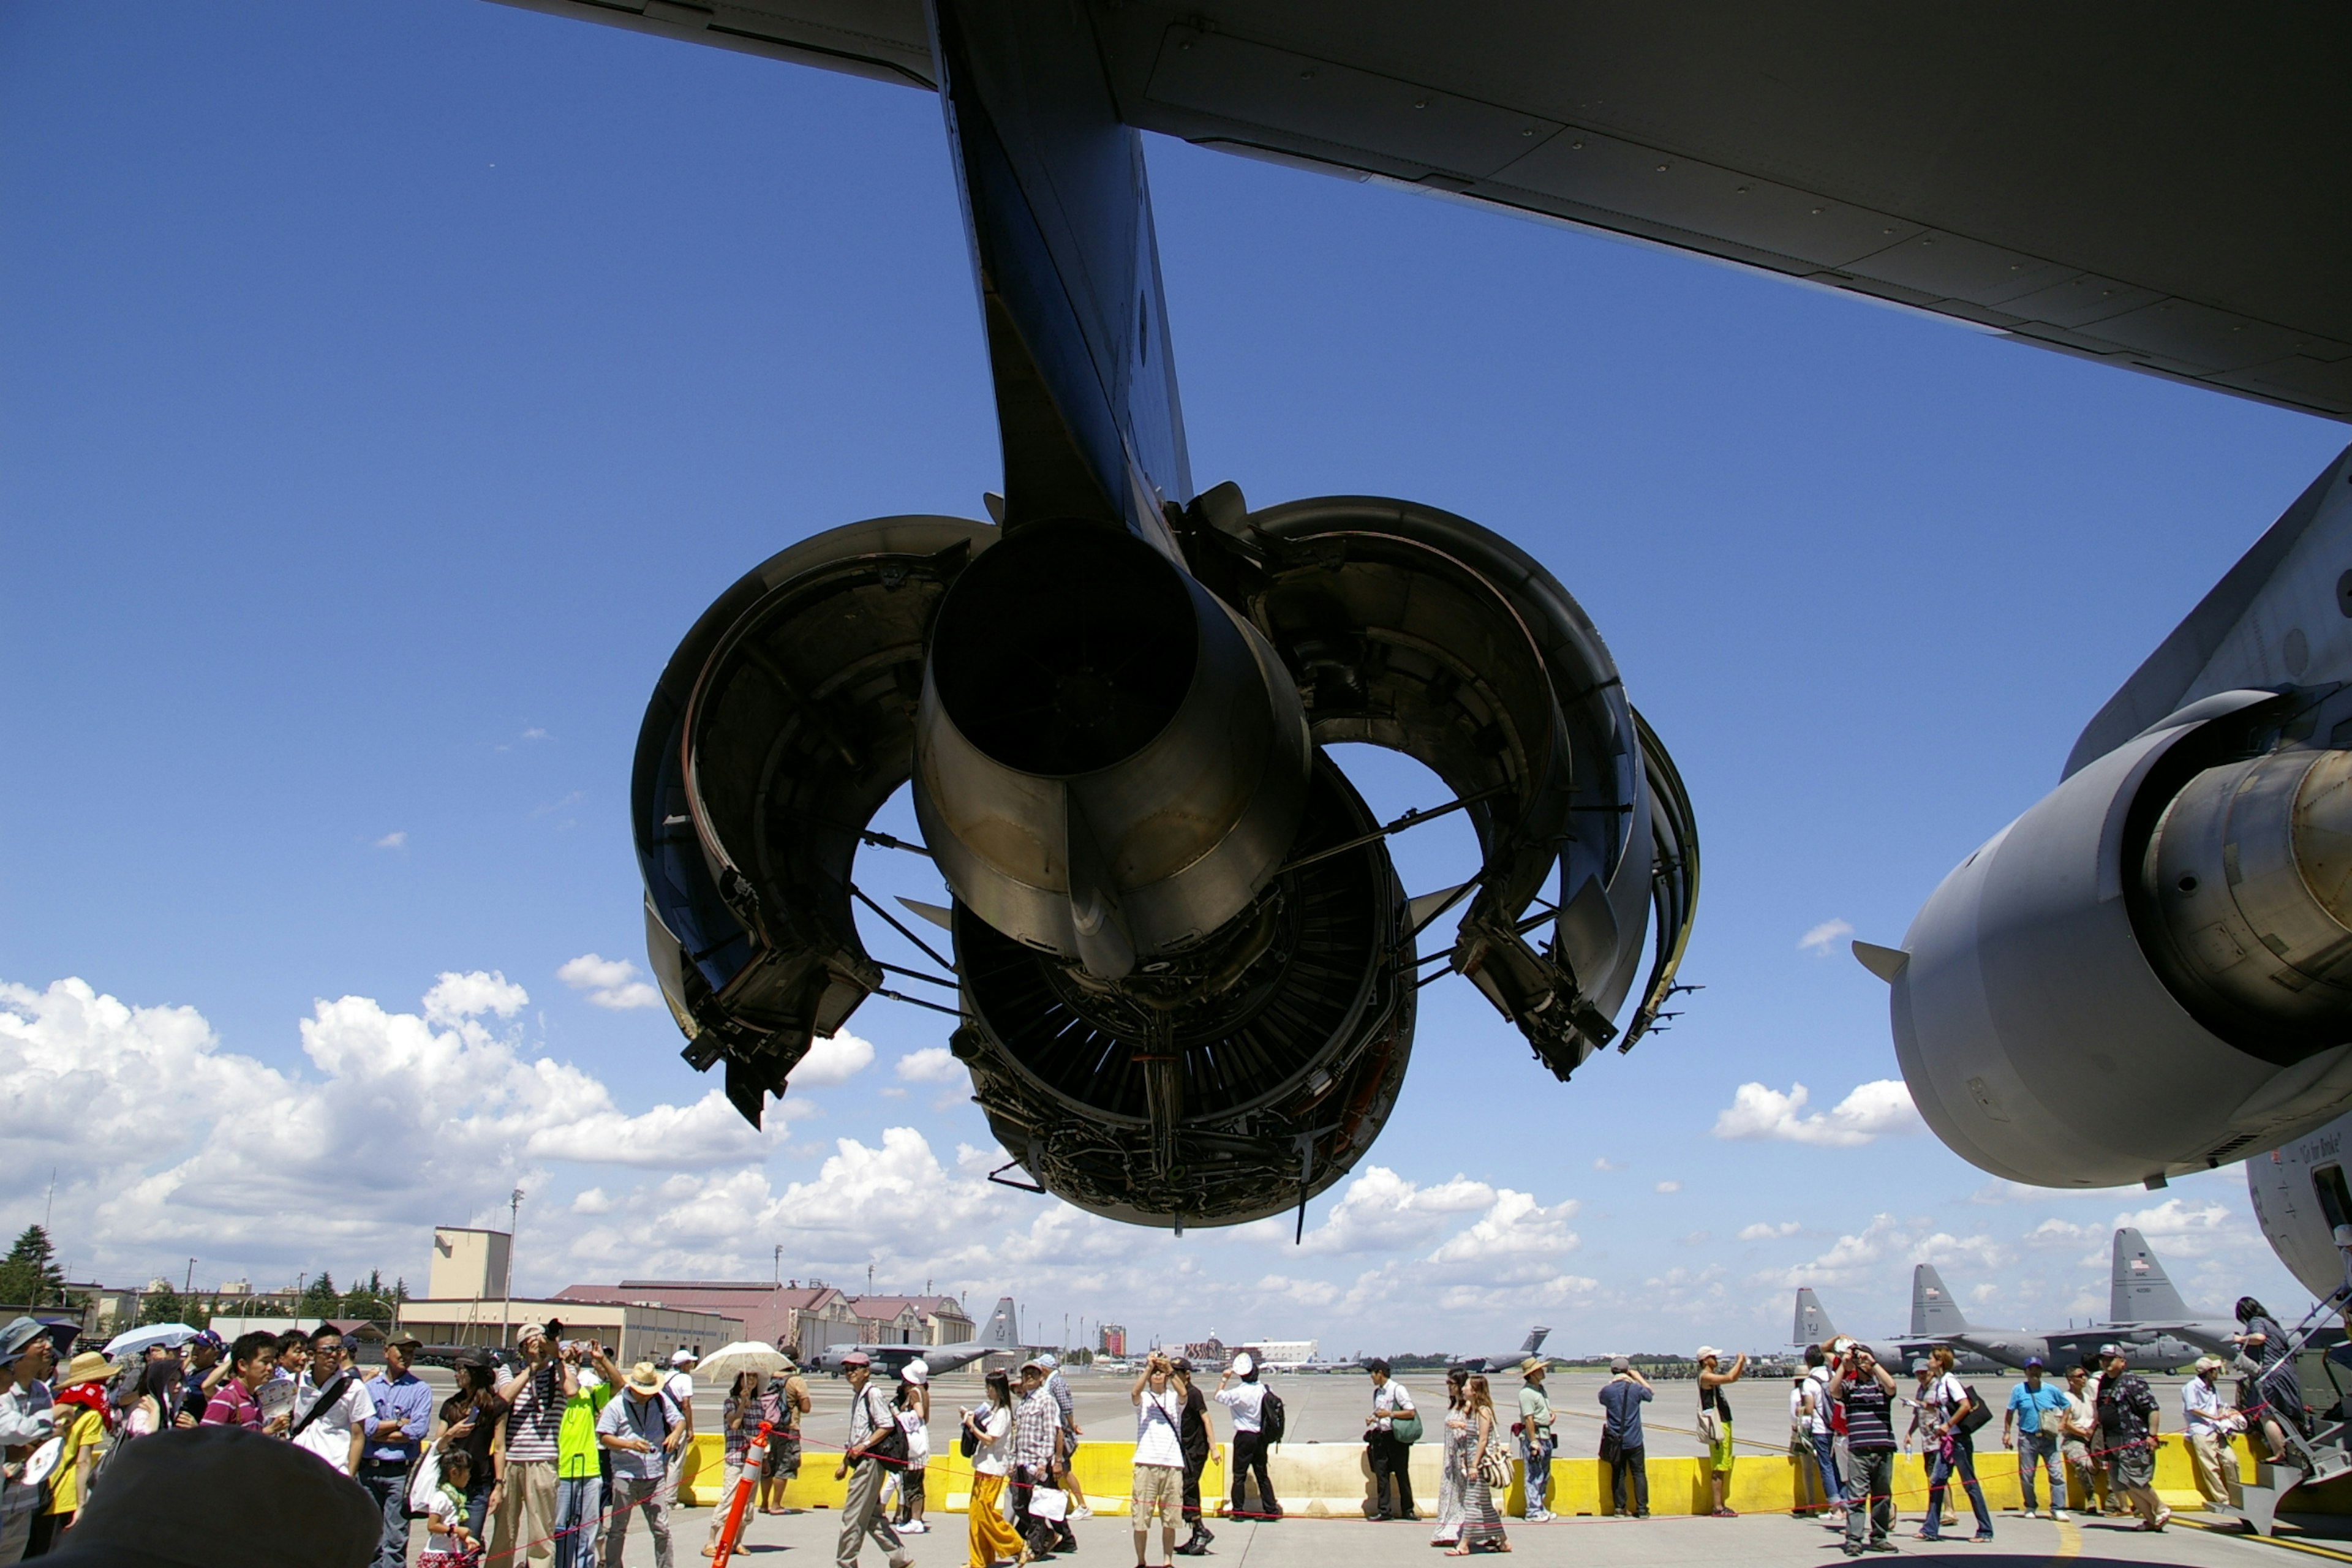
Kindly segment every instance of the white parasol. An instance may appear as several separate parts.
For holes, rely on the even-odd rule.
[[[103,1352],[110,1360],[119,1361],[127,1356],[140,1355],[152,1346],[177,1347],[196,1335],[200,1331],[183,1323],[163,1323],[135,1328],[116,1336],[107,1343]]]
[[[694,1369],[695,1379],[725,1386],[731,1385],[738,1375],[747,1372],[767,1377],[784,1372],[792,1365],[788,1357],[770,1344],[758,1342],[738,1342],[725,1346],[700,1360]]]

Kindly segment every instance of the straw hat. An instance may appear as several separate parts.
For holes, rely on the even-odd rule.
[[[645,1394],[659,1394],[664,1385],[664,1377],[651,1362],[640,1361],[632,1367],[625,1380],[627,1386],[637,1393]]]
[[[119,1370],[100,1352],[88,1351],[76,1354],[58,1381],[58,1386],[65,1387],[109,1379]]]

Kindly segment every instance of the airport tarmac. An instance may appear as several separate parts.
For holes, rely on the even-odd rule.
[[[1841,1537],[1809,1521],[1753,1513],[1740,1518],[1577,1519],[1533,1526],[1506,1521],[1515,1557],[1542,1563],[1623,1565],[1627,1568],[1811,1568],[1839,1561]],[[2019,1568],[2064,1559],[2080,1568],[2127,1563],[2196,1568],[2256,1568],[2318,1556],[2352,1564],[2352,1552],[2298,1540],[2290,1547],[2181,1522],[2154,1535],[2103,1519],[2053,1522],[2001,1513],[1992,1543],[1973,1544],[1964,1535],[1932,1543],[1912,1539],[1913,1514],[1894,1542],[1905,1557],[1962,1560],[1973,1568]],[[1439,1560],[1424,1525],[1302,1519],[1266,1524],[1219,1522],[1204,1568],[1410,1568]],[[815,1509],[803,1513],[751,1520],[740,1553],[751,1562],[782,1563],[788,1552],[811,1564],[832,1560],[839,1539],[839,1513]],[[1132,1539],[1126,1519],[1101,1516],[1074,1522],[1079,1550],[1066,1563],[1119,1568],[1131,1561]],[[968,1561],[965,1517],[942,1513],[929,1533],[904,1538],[914,1568],[961,1568]],[[695,1562],[711,1517],[709,1510],[680,1510],[673,1518],[675,1561]],[[647,1531],[640,1522],[629,1531],[624,1561],[627,1568],[646,1568],[655,1561]],[[868,1539],[861,1560],[871,1568],[884,1568],[884,1555]],[[1148,1551],[1154,1568],[1164,1560],[1156,1538]]]

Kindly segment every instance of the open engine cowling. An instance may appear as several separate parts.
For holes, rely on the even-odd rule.
[[[729,1097],[754,1122],[810,1047],[884,985],[853,919],[852,862],[876,810],[911,779],[919,823],[949,888],[959,1024],[949,1039],[1000,1142],[1041,1187],[1098,1214],[1159,1226],[1233,1224],[1290,1209],[1340,1178],[1371,1145],[1401,1090],[1413,1036],[1417,931],[1463,907],[1452,963],[1521,1030],[1538,1058],[1563,1080],[1604,1044],[1628,1047],[1656,1022],[1689,931],[1698,877],[1695,821],[1666,751],[1631,707],[1604,646],[1565,590],[1524,552],[1468,521],[1402,502],[1349,497],[1251,511],[1223,485],[1170,520],[1181,559],[1103,524],[1037,521],[1010,531],[940,517],[882,519],[821,534],[778,555],[729,591],[689,633],[660,682],[641,731],[633,805],[654,969],[698,1068],[725,1063]],[[1454,792],[1478,838],[1482,861],[1460,886],[1408,900],[1376,819],[1321,746],[1343,739],[1393,747],[1424,763]],[[1654,916],[1657,952],[1624,1032],[1613,1020],[1640,977],[1644,930]]]
[[[2345,897],[2352,868],[2352,754],[2293,738],[2298,695],[2246,689],[2208,697],[2083,767],[1952,872],[1917,916],[1899,953],[1857,944],[1857,954],[1891,981],[1894,1035],[1903,1071],[1922,1115],[1950,1147],[1990,1173],[2040,1185],[2111,1185],[2203,1170],[2294,1137],[2352,1106],[2352,902]]]

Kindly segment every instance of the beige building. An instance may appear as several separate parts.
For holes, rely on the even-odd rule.
[[[512,1345],[522,1323],[561,1321],[564,1338],[591,1339],[614,1348],[623,1368],[641,1359],[664,1364],[681,1345],[703,1353],[747,1337],[745,1324],[738,1318],[644,1303],[570,1300],[466,1299],[418,1299],[401,1304],[398,1327],[430,1347],[493,1347]]]
[[[950,1345],[970,1342],[976,1337],[977,1328],[955,1297],[927,1295],[923,1296],[869,1296],[849,1299],[849,1305],[860,1321],[862,1343]]]
[[[434,1300],[494,1300],[504,1294],[510,1287],[511,1236],[508,1233],[465,1227],[436,1226],[425,1295]]]

